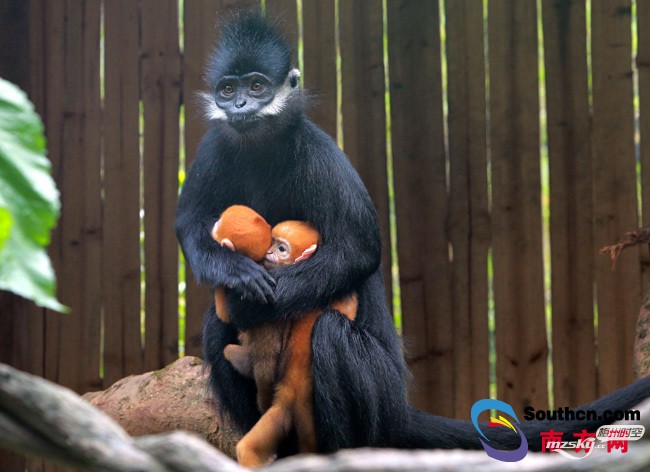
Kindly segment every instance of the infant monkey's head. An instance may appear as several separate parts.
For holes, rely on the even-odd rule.
[[[262,264],[267,269],[272,269],[304,260],[310,257],[317,249],[320,234],[309,224],[301,221],[289,221],[281,222],[271,229],[270,225],[256,212],[249,207],[238,205],[233,205],[224,211],[214,226],[211,233],[213,238],[222,246],[245,255]]]
[[[272,242],[266,254],[263,265],[267,269],[272,269],[304,260],[308,258],[316,251],[319,238],[319,234],[312,226],[305,222],[299,221],[286,221],[278,224],[272,229]]]

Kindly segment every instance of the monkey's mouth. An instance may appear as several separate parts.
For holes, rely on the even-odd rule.
[[[229,115],[228,120],[229,124],[235,129],[239,131],[243,131],[249,129],[262,119],[260,117],[254,114],[238,114],[236,115]]]

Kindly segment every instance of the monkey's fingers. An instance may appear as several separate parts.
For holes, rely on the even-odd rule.
[[[272,288],[275,288],[277,285],[277,283],[275,279],[269,272],[265,270],[263,273],[264,278],[269,284]]]
[[[263,303],[271,303],[275,302],[274,290],[276,283],[273,277],[265,269],[258,265],[255,265],[255,270],[251,275],[251,279],[248,288],[256,293],[256,299]]]
[[[269,283],[265,279],[259,271],[258,274],[242,276],[236,284],[235,288],[240,294],[244,298],[266,304],[275,300],[273,294],[273,289]]]
[[[266,304],[270,302],[274,302],[275,298],[273,292],[273,288],[269,282],[268,282],[265,277],[256,278],[258,277],[252,279],[250,284],[247,288],[254,294],[254,298],[261,303]]]
[[[237,284],[235,287],[236,293],[237,291],[240,295],[241,299],[253,300],[258,301],[261,303],[267,303],[264,301],[260,300],[256,294],[245,285],[243,284]]]

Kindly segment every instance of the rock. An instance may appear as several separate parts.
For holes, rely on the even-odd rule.
[[[130,376],[120,380],[104,391],[86,393],[83,398],[113,418],[132,436],[150,435],[179,430],[192,432],[202,437],[228,455],[234,458],[234,448],[241,435],[233,425],[218,414],[215,401],[207,394],[207,372],[201,360],[195,357],[183,357],[163,369],[139,375]]]

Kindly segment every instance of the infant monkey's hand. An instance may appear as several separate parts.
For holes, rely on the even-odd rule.
[[[246,377],[253,378],[253,367],[251,362],[249,350],[245,347],[237,344],[228,344],[224,349],[224,356],[233,366],[239,373]]]

